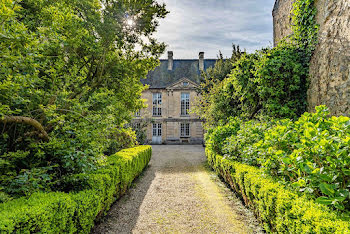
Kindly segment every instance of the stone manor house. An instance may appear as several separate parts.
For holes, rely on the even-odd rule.
[[[147,143],[156,144],[202,144],[204,134],[202,124],[203,121],[196,115],[190,112],[194,102],[198,96],[196,89],[200,83],[200,73],[208,68],[214,66],[216,59],[204,59],[204,52],[199,52],[199,59],[173,59],[173,51],[169,51],[167,60],[160,60],[160,65],[153,71],[148,74],[147,79],[143,79],[142,83],[149,86],[149,89],[145,90],[142,95],[142,99],[146,99],[147,108],[141,110],[135,114],[135,123],[141,126],[141,121],[145,121],[149,123],[146,129]]]

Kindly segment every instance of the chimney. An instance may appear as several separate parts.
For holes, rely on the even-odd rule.
[[[173,51],[168,51],[168,70],[171,71],[173,70]]]
[[[199,55],[199,67],[200,71],[203,71],[204,69],[204,52],[200,52]]]

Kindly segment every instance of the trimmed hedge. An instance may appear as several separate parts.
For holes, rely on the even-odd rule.
[[[349,221],[342,220],[333,212],[327,207],[323,205],[317,204],[313,201],[305,197],[301,197],[294,193],[286,189],[280,184],[276,182],[271,178],[264,175],[260,169],[229,160],[215,153],[207,146],[206,153],[209,164],[217,173],[221,175],[226,182],[239,194],[246,205],[251,208],[263,224],[266,232],[291,233],[350,233],[350,226]]]
[[[106,166],[90,174],[79,174],[74,176],[65,182],[65,188],[72,191],[68,193],[61,192],[45,193],[35,193],[29,198],[22,198],[0,204],[0,233],[32,233],[36,232],[43,233],[89,233],[94,224],[94,221],[104,215],[108,210],[114,201],[123,195],[132,182],[143,170],[148,164],[151,158],[152,150],[151,146],[139,146],[139,147],[123,150],[107,158]]]

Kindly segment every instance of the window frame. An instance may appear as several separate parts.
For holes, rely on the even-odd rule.
[[[160,92],[156,92],[158,93],[152,93],[152,116],[157,117],[161,117],[162,115],[162,93]]]
[[[180,137],[183,138],[190,138],[191,136],[190,128],[190,126],[191,128],[190,123],[180,123]]]
[[[181,110],[179,111],[181,111],[180,115],[183,116],[189,116],[190,114],[189,115],[190,107],[190,93],[188,92],[182,92],[181,95],[181,99],[180,106]]]
[[[162,123],[153,123],[152,128],[152,137],[162,137]]]

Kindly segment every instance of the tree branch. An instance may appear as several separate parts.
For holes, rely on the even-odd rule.
[[[0,119],[0,123],[6,124],[11,123],[20,124],[24,124],[32,126],[40,132],[39,137],[44,140],[47,141],[49,141],[49,137],[43,126],[36,120],[28,117],[16,116],[5,116],[1,118]]]

